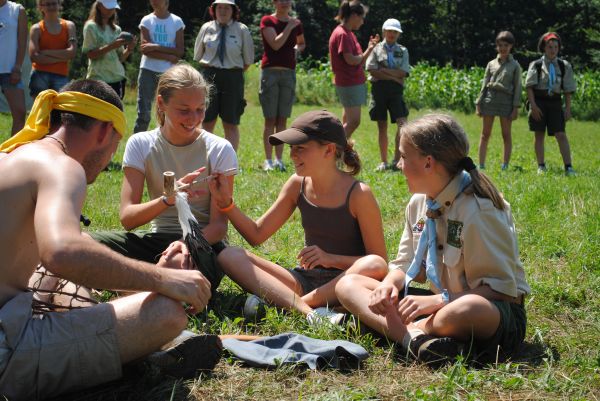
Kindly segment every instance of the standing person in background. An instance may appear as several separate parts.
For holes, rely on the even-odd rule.
[[[511,126],[513,121],[517,118],[520,105],[522,84],[521,80],[522,70],[519,64],[510,53],[515,41],[513,34],[508,31],[501,31],[496,38],[496,47],[498,54],[496,58],[487,64],[481,90],[476,102],[476,113],[483,118],[483,125],[479,147],[479,168],[484,170],[488,143],[491,134],[495,116],[499,115],[504,145],[504,150],[502,170],[507,170],[512,150]]]
[[[149,0],[153,12],[143,17],[140,23],[141,49],[142,55],[138,80],[137,116],[134,128],[134,133],[146,131],[150,122],[152,102],[156,91],[159,75],[178,62],[184,56],[184,23],[181,18],[169,12],[169,0]]]
[[[571,119],[571,98],[576,89],[576,85],[571,64],[562,59],[558,58],[558,54],[561,49],[562,43],[558,34],[554,32],[549,32],[542,35],[538,43],[538,50],[543,54],[541,58],[531,63],[528,70],[526,81],[527,94],[530,105],[529,120],[530,131],[535,131],[535,150],[538,166],[538,175],[546,172],[544,153],[544,135],[547,128],[548,136],[555,136],[564,162],[565,174],[569,176],[574,175],[575,171],[572,167],[571,155],[569,142],[565,132],[566,120]],[[561,92],[565,94],[565,108],[563,112]]]
[[[269,136],[286,129],[286,121],[290,116],[295,97],[296,75],[295,71],[296,63],[296,53],[304,50],[305,42],[302,23],[299,19],[290,16],[292,5],[291,0],[274,0],[275,13],[263,16],[260,23],[261,34],[264,50],[262,58],[259,97],[265,120],[263,134],[263,141],[266,159],[263,165],[263,170],[268,171],[275,169],[285,172],[285,167],[282,161],[283,144],[275,146],[276,161],[272,161],[273,146],[269,143]]]
[[[88,65],[87,78],[100,80],[109,84],[122,99],[124,99],[126,79],[123,63],[134,50],[137,38],[126,32],[122,32],[120,27],[116,23],[117,16],[116,10],[120,8],[116,0],[96,0],[91,7],[89,17],[84,26],[82,51],[88,58]]]
[[[389,19],[384,22],[382,29],[382,34],[385,40],[376,45],[367,60],[366,67],[370,74],[372,102],[369,112],[372,121],[377,121],[379,145],[381,158],[381,163],[377,166],[376,171],[384,171],[389,168],[394,170],[398,169],[397,164],[400,158],[399,148],[400,142],[400,127],[406,123],[409,112],[403,98],[404,80],[410,71],[408,50],[397,42],[402,31],[400,22],[396,19]],[[395,139],[394,158],[391,164],[387,163],[388,152],[387,119],[388,110],[391,122],[397,124]]]
[[[368,7],[355,0],[350,1],[344,0],[341,4],[338,14],[335,19],[340,23],[331,34],[329,41],[329,51],[336,92],[343,107],[342,121],[347,137],[350,138],[352,134],[360,125],[361,107],[366,101],[365,75],[363,69],[366,60],[379,40],[379,35],[371,36],[366,51],[362,53],[362,49],[356,37],[352,31],[359,29],[364,22]]]
[[[250,31],[246,25],[238,21],[240,12],[234,0],[215,0],[209,8],[209,12],[213,20],[204,24],[201,28],[196,39],[194,51],[194,60],[199,61],[201,74],[214,88],[210,98],[202,127],[206,131],[213,132],[218,115],[221,117],[225,137],[232,145],[235,151],[238,147],[240,134],[239,129],[240,120],[245,108],[246,102],[244,98],[244,72],[254,60],[254,47]]]
[[[75,57],[77,50],[76,28],[73,22],[60,18],[61,0],[37,0],[37,5],[43,19],[30,28],[29,53],[32,63],[32,70],[29,85],[30,95],[33,99],[42,91],[48,89],[58,90],[68,83],[69,61]]]
[[[0,0],[0,42],[3,46],[2,55],[0,58],[0,86],[9,106],[12,117],[12,124],[11,135],[15,134],[24,126],[26,110],[21,70],[25,54],[27,43],[27,18],[25,10],[23,6],[15,2],[4,0]]]

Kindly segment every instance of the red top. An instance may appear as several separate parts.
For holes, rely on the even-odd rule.
[[[40,33],[38,45],[40,50],[57,50],[66,49],[69,45],[69,34],[66,20],[60,19],[61,31],[55,35],[51,34],[46,28],[43,19],[39,23]],[[34,70],[53,73],[64,76],[68,76],[68,61],[67,61],[48,64],[31,63]]]
[[[331,34],[329,41],[329,50],[331,62],[331,67],[334,74],[334,83],[338,86],[351,86],[363,84],[366,80],[362,64],[354,66],[349,65],[344,59],[343,54],[348,53],[355,55],[362,55],[362,49],[353,32],[345,28],[341,25],[338,25]]]
[[[276,51],[269,46],[262,33],[264,29],[270,27],[274,28],[277,35],[281,33],[285,28],[288,22],[286,21],[282,21],[271,15],[267,15],[262,17],[260,24],[260,28],[264,51],[262,58],[261,66],[262,68],[271,67],[283,67],[291,69],[295,69],[296,61],[294,46],[296,45],[298,36],[303,34],[303,28],[301,23],[296,27],[292,31],[284,44],[280,49]]]

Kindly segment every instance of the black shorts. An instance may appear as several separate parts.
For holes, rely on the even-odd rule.
[[[397,119],[407,117],[409,112],[403,98],[403,94],[404,86],[396,82],[388,80],[380,80],[371,83],[371,102],[369,114],[372,121],[386,121],[389,110],[390,120],[392,123],[396,123]]]
[[[296,267],[290,271],[295,279],[299,282],[303,289],[303,295],[310,293],[313,290],[322,286],[336,278],[343,273],[343,270],[332,268],[324,268],[318,267],[311,269],[305,269],[300,267]]]
[[[221,117],[222,121],[234,125],[239,125],[241,117],[244,111],[246,104],[244,97],[244,78],[242,69],[224,69],[208,67],[201,67],[200,71],[205,79],[213,85],[210,95],[210,99],[208,107],[206,110],[204,121],[209,122],[214,121],[217,117]]]
[[[560,132],[565,132],[565,119],[562,104],[561,96],[556,96],[550,97],[535,97],[535,102],[542,112],[542,116],[540,121],[534,120],[529,111],[529,119],[528,119],[530,131],[539,132],[545,132],[547,129],[548,136],[554,136],[555,133]]]

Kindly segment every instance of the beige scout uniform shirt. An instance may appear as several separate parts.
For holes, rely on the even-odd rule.
[[[478,97],[475,103],[479,104],[481,101],[486,88],[493,89],[513,96],[513,107],[519,107],[521,98],[522,82],[522,70],[518,62],[509,54],[507,59],[504,63],[499,56],[488,63],[485,70],[483,83]]]
[[[385,40],[378,43],[373,49],[366,62],[366,70],[376,70],[382,68],[390,68],[388,65],[388,53],[385,47]],[[410,74],[409,55],[407,48],[395,42],[393,50],[394,65],[393,69],[399,69],[404,71]],[[378,80],[370,75],[369,76],[369,80],[373,82]]]
[[[548,90],[549,72],[549,64],[553,63],[555,68],[556,76],[556,80],[551,91],[557,94],[561,94],[561,84],[564,79],[563,89],[565,93],[572,93],[576,91],[576,84],[573,71],[571,64],[564,60],[563,61],[565,65],[565,76],[561,77],[561,71],[556,58],[550,62],[545,55],[541,57],[543,61],[541,71],[541,76],[538,81],[538,75],[537,70],[535,67],[535,61],[530,63],[526,79],[526,88],[533,86],[536,90]]]
[[[435,200],[442,206],[442,215],[436,219],[438,274],[442,286],[452,294],[476,288],[482,285],[488,285],[494,290],[512,297],[530,293],[530,288],[526,282],[523,267],[519,258],[516,234],[509,204],[505,202],[505,210],[501,211],[495,208],[491,200],[464,193],[457,196],[461,179],[459,174],[446,187]],[[401,269],[406,272],[414,257],[426,221],[426,195],[416,193],[410,200],[405,213],[405,227],[400,243],[396,259],[390,262],[390,269]],[[432,284],[432,291],[439,292]]]
[[[246,65],[251,65],[254,61],[254,46],[250,32],[247,26],[239,22],[231,20],[225,33],[226,37],[226,45],[224,59],[223,63],[221,63],[218,56],[219,36],[221,28],[216,21],[206,22],[201,28],[195,41],[194,54],[194,60],[198,61],[201,65],[225,69],[242,69]]]

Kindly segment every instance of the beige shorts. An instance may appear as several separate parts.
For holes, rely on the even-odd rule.
[[[106,304],[65,312],[53,312],[38,316],[32,317],[32,292],[22,292],[6,303],[0,310],[0,353],[0,369],[4,368],[0,373],[0,393],[10,399],[31,399],[46,398],[70,391],[81,389],[119,378],[122,374],[120,357],[115,329],[116,317],[112,305]]]

